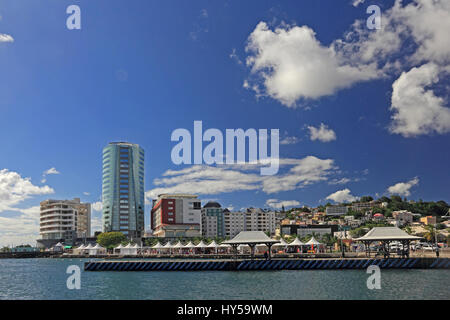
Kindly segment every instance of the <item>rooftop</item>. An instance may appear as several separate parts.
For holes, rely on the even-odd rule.
[[[418,240],[422,238],[410,235],[404,231],[396,227],[374,227],[366,234],[362,237],[355,239],[361,241],[367,241],[398,240]]]
[[[213,201],[209,201],[208,203],[204,205],[204,208],[221,208],[221,205],[217,202]]]
[[[232,239],[227,241],[224,241],[223,244],[248,244],[269,243],[280,243],[280,241],[269,238],[264,232],[260,231],[242,231],[236,236]]]

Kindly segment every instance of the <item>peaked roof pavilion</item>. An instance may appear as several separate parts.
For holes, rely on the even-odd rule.
[[[242,244],[254,245],[259,244],[271,244],[280,243],[280,241],[269,238],[264,232],[260,231],[242,231],[236,236],[232,239],[227,241],[224,241],[223,244],[237,245]]]
[[[374,227],[366,234],[362,237],[361,237],[354,240],[361,241],[385,241],[406,240],[418,240],[423,238],[415,236],[410,235],[404,231],[396,227]]]

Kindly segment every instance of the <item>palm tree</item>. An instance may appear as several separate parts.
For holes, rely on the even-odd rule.
[[[428,241],[430,242],[434,240],[432,239],[435,239],[435,229],[433,225],[429,225],[425,226],[426,233],[424,234],[424,238]]]

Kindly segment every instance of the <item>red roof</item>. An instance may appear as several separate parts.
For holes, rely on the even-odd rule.
[[[377,213],[373,215],[375,216],[373,217],[383,217],[383,214],[379,213]]]

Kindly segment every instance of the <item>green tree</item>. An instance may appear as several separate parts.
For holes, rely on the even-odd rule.
[[[103,247],[110,249],[114,248],[123,242],[127,240],[127,239],[123,233],[119,232],[106,232],[108,233],[103,233],[99,234],[97,238],[97,242]]]
[[[368,202],[373,201],[373,197],[369,196],[364,196],[360,198],[360,202]]]

